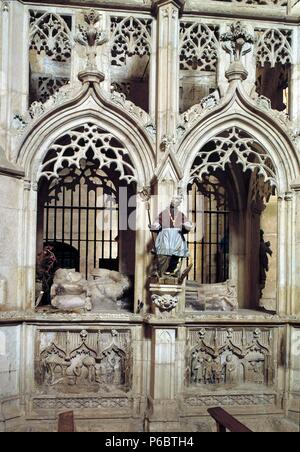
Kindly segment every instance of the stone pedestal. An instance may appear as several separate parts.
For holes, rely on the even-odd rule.
[[[149,289],[151,304],[151,312],[156,315],[161,316],[163,315],[167,317],[176,317],[180,313],[184,311],[185,305],[184,288],[182,285],[170,284],[155,284],[151,283]]]

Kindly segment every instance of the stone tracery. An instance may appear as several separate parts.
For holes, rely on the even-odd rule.
[[[257,60],[259,64],[263,67],[268,63],[274,68],[277,63],[284,64],[292,64],[292,52],[291,48],[292,32],[291,30],[281,29],[269,29],[265,30],[257,31],[258,40],[256,45],[257,51]]]
[[[31,11],[30,14],[30,50],[36,50],[39,55],[43,52],[54,61],[69,62],[71,57],[71,43],[70,30],[68,26],[61,16],[51,13],[42,13]]]
[[[199,23],[193,24],[195,23],[182,22],[180,26],[180,67],[182,70],[186,70],[190,69],[204,71],[216,71],[217,67],[219,48],[218,38],[219,28],[216,26],[211,26]]]
[[[85,125],[72,129],[54,143],[48,153],[39,173],[38,179],[45,177],[49,180],[54,177],[59,178],[59,171],[67,166],[75,166],[80,169],[80,163],[82,159],[87,159],[87,152],[92,151],[94,155],[94,159],[99,162],[99,169],[115,167],[116,171],[120,174],[119,178],[129,183],[137,181],[135,171],[128,157],[128,151],[118,141],[112,134],[91,123],[86,123]]]
[[[151,39],[152,21],[149,19],[139,19],[135,17],[124,18],[120,17],[111,17],[111,30],[112,34],[111,43],[111,57],[112,65],[117,66],[121,66],[125,64],[128,57],[131,57],[135,55],[141,57],[151,54]]]
[[[213,171],[219,168],[224,170],[226,165],[231,162],[234,155],[237,157],[237,163],[242,165],[243,171],[258,169],[258,175],[264,178],[265,182],[270,182],[271,185],[276,186],[276,175],[273,163],[267,153],[258,150],[256,140],[248,134],[236,127],[232,127],[208,142],[213,146],[208,151],[204,148],[200,150],[197,156],[202,163],[196,163],[191,172],[190,183],[197,179],[201,180],[203,175],[208,174],[209,171]]]

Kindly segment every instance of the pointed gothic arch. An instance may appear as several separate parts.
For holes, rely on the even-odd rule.
[[[26,246],[24,253],[24,263],[29,269],[27,276],[26,293],[31,295],[31,307],[34,303],[37,242],[33,238],[37,236],[37,227],[38,189],[40,177],[49,151],[54,148],[61,151],[62,163],[68,155],[69,162],[78,167],[79,162],[76,157],[76,152],[70,157],[70,151],[64,156],[64,147],[56,141],[73,131],[77,133],[85,124],[89,124],[97,136],[104,139],[101,145],[93,143],[93,137],[88,138],[94,147],[94,156],[101,167],[108,171],[112,169],[121,169],[120,175],[124,183],[134,182],[135,193],[139,192],[142,188],[149,185],[154,171],[155,161],[154,140],[147,128],[149,118],[142,115],[140,109],[133,109],[131,103],[115,101],[113,97],[106,94],[99,86],[99,78],[88,80],[84,82],[80,92],[72,91],[61,101],[55,99],[53,104],[47,105],[31,122],[26,129],[23,140],[18,152],[16,161],[25,171],[25,177],[28,189],[25,193],[24,223],[28,223]],[[135,273],[133,269],[134,278],[135,302],[143,297],[144,286],[143,281],[144,269],[143,265],[139,265]],[[136,250],[132,246],[133,261],[145,253],[144,241],[139,240]],[[137,199],[135,218],[147,218],[143,213],[144,205]],[[131,232],[140,236],[144,233],[144,229],[136,219],[136,231]],[[79,149],[83,157],[88,149],[83,146],[74,145]],[[124,256],[131,254],[124,251]],[[105,144],[107,137],[109,142]]]

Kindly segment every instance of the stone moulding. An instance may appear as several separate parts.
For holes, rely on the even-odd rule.
[[[214,394],[208,395],[200,395],[188,396],[184,398],[184,403],[189,409],[202,407],[223,406],[272,406],[276,405],[277,401],[277,395],[275,394],[262,393],[254,394],[248,394],[234,394],[218,395]]]
[[[159,324],[165,322],[165,318],[161,319],[151,314],[142,315],[138,314],[122,313],[49,313],[45,312],[41,313],[29,310],[25,311],[0,311],[0,323],[30,323],[35,322],[47,325],[59,322],[65,324],[76,324],[86,322],[92,324],[97,324],[101,323],[106,324],[112,323],[119,324],[139,325],[143,323],[150,324]],[[227,313],[210,313],[192,314],[188,312],[180,314],[177,318],[170,318],[171,323],[178,321],[181,324],[225,324],[246,324],[244,323],[259,324],[286,325],[288,324],[300,325],[300,315],[296,316],[276,315],[263,313],[261,312],[237,312]]]
[[[27,113],[23,116],[18,113],[14,114],[12,122],[12,129],[17,136],[18,134],[21,138],[27,134],[37,121],[46,119],[50,113],[55,114],[58,108],[66,108],[71,101],[75,101],[79,97],[83,97],[87,88],[83,87],[83,89],[78,83],[73,85],[69,84],[62,87],[45,102],[34,102],[30,107]],[[126,96],[113,90],[109,94],[101,88],[98,92],[102,99],[117,106],[122,111],[128,114],[144,128],[153,141],[155,139],[156,133],[156,127],[154,124],[150,115],[130,101],[126,99]]]
[[[49,397],[34,397],[32,400],[32,408],[35,410],[50,410],[73,409],[100,409],[98,408],[113,410],[127,410],[133,408],[133,400],[129,398],[125,397],[93,397],[57,397],[53,398]]]

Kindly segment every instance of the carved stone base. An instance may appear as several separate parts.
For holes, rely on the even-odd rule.
[[[176,431],[180,431],[180,420],[179,415],[178,404],[176,400],[164,400],[162,399],[158,400],[154,400],[149,396],[148,403],[148,412],[145,421],[145,430],[149,432],[157,432]]]
[[[101,72],[97,70],[89,69],[91,70],[86,69],[88,70],[81,71],[78,75],[78,79],[84,84],[89,83],[100,83],[104,81],[105,79],[105,75]]]

